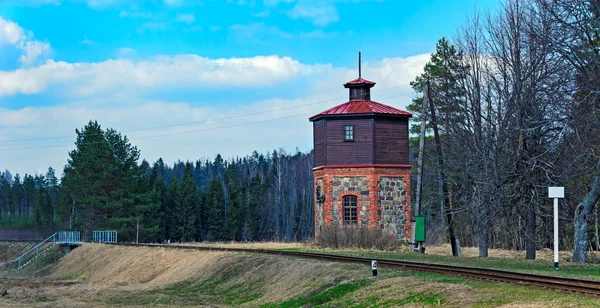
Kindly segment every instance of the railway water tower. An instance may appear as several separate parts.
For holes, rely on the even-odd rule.
[[[361,77],[359,60],[359,78],[348,82],[343,86],[349,89],[349,101],[313,116],[309,119],[313,124],[314,159],[315,227],[315,236],[326,225],[352,225],[383,229],[394,234],[397,239],[409,239],[411,218],[410,205],[410,179],[411,169],[409,163],[409,119],[412,114],[371,100],[370,90],[376,83]]]

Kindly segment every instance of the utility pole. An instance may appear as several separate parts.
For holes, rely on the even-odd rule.
[[[427,97],[429,98],[429,102],[431,114],[431,121],[433,125],[434,135],[438,159],[439,181],[441,182],[442,190],[442,197],[447,219],[448,228],[453,256],[460,256],[460,249],[457,244],[457,239],[454,233],[453,226],[453,220],[449,197],[445,166],[441,147],[441,143],[439,135],[438,126],[434,105],[430,95],[430,82],[428,78],[426,82],[427,92]]]
[[[427,79],[423,93],[424,93],[422,104],[421,117],[421,123],[420,138],[419,149],[417,179],[416,196],[415,209],[413,217],[420,216],[421,214],[422,184],[423,177],[424,143],[426,128],[426,117],[427,107],[429,100],[429,82]],[[424,244],[415,242],[416,224],[416,219],[413,219],[411,226],[411,252],[414,252],[415,248],[419,248],[419,246]]]

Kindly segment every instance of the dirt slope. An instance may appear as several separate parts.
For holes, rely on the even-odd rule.
[[[62,259],[52,271],[48,278],[56,280],[73,280],[81,282],[88,288],[101,289],[116,287],[125,290],[136,292],[175,285],[179,288],[193,288],[202,283],[218,281],[221,288],[245,290],[246,286],[252,286],[253,292],[260,295],[258,302],[269,302],[280,301],[307,293],[312,293],[351,279],[368,277],[371,268],[363,266],[329,263],[261,255],[220,252],[207,252],[158,248],[130,247],[120,247],[97,244],[85,244]]]
[[[457,307],[514,305],[528,307],[542,299],[544,307],[590,306],[588,299],[573,296],[563,297],[555,292],[498,284],[465,281],[459,278],[423,274],[416,275],[382,268],[378,279],[371,278],[370,266],[326,262],[256,254],[216,252],[139,247],[125,247],[97,244],[85,244],[61,259],[52,267],[45,269],[39,278],[0,278],[0,291],[7,288],[8,296],[0,297],[0,307],[111,307],[120,306],[147,307],[198,306],[221,307],[235,306],[258,307],[267,304],[277,307],[311,307],[315,306],[336,307],[356,306],[365,307],[407,307],[438,306]]]
[[[2,263],[13,260],[28,249],[34,246],[36,243],[32,242],[8,241],[0,241],[0,263]]]

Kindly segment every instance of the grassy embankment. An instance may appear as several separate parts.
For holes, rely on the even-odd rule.
[[[487,282],[475,281],[433,274],[423,274],[384,269],[380,270],[380,277],[372,279],[369,266],[345,264],[255,254],[196,251],[137,247],[119,247],[94,244],[86,244],[60,260],[57,264],[38,272],[44,278],[31,280],[13,280],[8,297],[0,299],[0,306],[43,306],[48,305],[81,307],[106,306],[180,306],[191,305],[269,307],[393,307],[407,304],[415,306],[492,307],[501,305],[545,307],[598,307],[598,300],[588,297],[547,290]],[[10,283],[0,279],[0,289]]]
[[[450,247],[447,245],[442,247],[433,247],[424,254],[412,253],[405,251],[387,252],[363,250],[355,250],[345,249],[341,250],[325,249],[317,249],[313,247],[299,248],[281,248],[279,249],[306,251],[384,259],[389,259],[430,263],[448,264],[475,267],[490,268],[513,271],[534,273],[587,279],[600,280],[600,264],[595,263],[593,258],[588,264],[578,264],[570,262],[570,253],[561,251],[559,261],[559,271],[554,270],[551,251],[538,251],[538,259],[534,260],[526,260],[523,254],[517,252],[502,250],[494,250],[490,251],[490,256],[486,258],[480,258],[471,251],[462,257],[452,257],[450,254]]]
[[[320,249],[310,244],[296,243],[281,243],[269,242],[267,243],[194,243],[185,245],[212,246],[239,248],[256,248],[313,252],[356,256],[372,258],[400,260],[429,263],[449,264],[475,267],[492,268],[513,271],[525,272],[600,280],[600,256],[594,256],[590,254],[590,258],[588,264],[577,264],[570,262],[572,252],[564,251],[559,252],[560,268],[559,272],[554,270],[553,261],[553,252],[548,249],[538,250],[536,260],[525,260],[525,251],[515,251],[499,249],[489,249],[489,257],[485,258],[478,257],[478,250],[474,247],[463,247],[462,252],[462,257],[452,257],[450,245],[444,245],[427,247],[425,254],[409,253],[407,246],[397,251],[386,252],[371,250],[349,249]]]
[[[28,249],[34,246],[37,243],[32,241],[31,242],[27,241],[22,242],[18,241],[0,241],[0,263],[8,262],[13,260]]]

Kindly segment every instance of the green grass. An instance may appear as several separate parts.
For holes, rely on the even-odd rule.
[[[50,267],[54,264],[61,258],[65,255],[63,251],[60,246],[56,245],[43,253],[26,266],[20,269],[16,269],[16,265],[0,270],[0,277],[28,277],[26,278],[37,277],[43,275],[45,270]]]
[[[310,306],[310,307],[322,305],[342,298],[348,294],[369,285],[373,282],[373,279],[361,279],[359,280],[353,280],[349,282],[340,284],[326,290],[322,293],[309,297],[300,297],[276,304],[268,304],[261,306],[267,308],[275,307],[284,308],[299,307]]]
[[[167,295],[175,296],[179,295],[184,297],[190,295],[201,294],[206,302],[233,305],[237,305],[253,301],[262,295],[256,286],[261,284],[258,282],[254,282],[246,284],[233,284],[226,286],[229,280],[233,277],[233,273],[227,273],[221,277],[214,277],[208,280],[197,283],[182,282],[164,289],[158,292]]]
[[[291,247],[293,248],[276,248],[272,250],[288,251],[305,251],[301,248],[295,248]]]
[[[304,250],[302,251],[355,256],[373,258],[399,260],[426,263],[448,264],[475,267],[499,269],[503,270],[525,272],[559,276],[583,278],[587,279],[600,280],[600,265],[592,264],[577,264],[569,262],[564,262],[560,264],[560,271],[554,271],[553,262],[538,260],[527,260],[503,258],[455,257],[402,252],[355,251],[349,250]]]
[[[429,305],[431,306],[436,305],[440,305],[446,303],[445,299],[431,292],[421,292],[416,294],[410,295],[403,299],[394,303],[396,305],[403,305],[416,303],[421,304]]]
[[[201,281],[184,281],[162,288],[155,289],[150,291],[134,293],[129,293],[125,296],[115,297],[108,300],[107,303],[111,305],[153,305],[157,304],[182,305],[222,305],[235,306],[254,301],[263,295],[258,288],[262,285],[260,281],[250,281],[246,283],[232,283],[232,279],[237,276],[232,272],[224,272],[216,275],[207,280]]]

